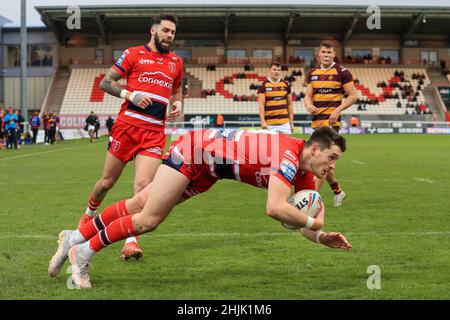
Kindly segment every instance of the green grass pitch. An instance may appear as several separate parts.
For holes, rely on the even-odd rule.
[[[94,258],[91,273],[93,288],[89,290],[72,290],[67,288],[67,264],[58,278],[50,278],[47,274],[48,260],[55,251],[58,231],[75,227],[85,207],[91,188],[101,173],[106,149],[106,138],[91,144],[87,140],[69,141],[53,146],[25,147],[16,151],[0,150],[0,299],[450,299],[448,287],[450,256],[450,136],[412,135],[364,135],[348,137],[348,149],[337,165],[337,176],[348,196],[343,207],[332,207],[332,194],[327,185],[321,191],[326,207],[325,230],[345,233],[354,248],[348,252],[334,250],[310,242],[297,233],[284,230],[280,224],[264,215],[266,191],[232,181],[219,181],[210,192],[201,195],[176,208],[162,225],[153,233],[142,236],[141,243],[145,255],[141,261],[122,262],[118,257],[122,242],[108,247]],[[130,164],[115,187],[106,198],[103,207],[132,195],[133,164]],[[381,289],[367,289],[368,268],[376,264],[381,270]]]

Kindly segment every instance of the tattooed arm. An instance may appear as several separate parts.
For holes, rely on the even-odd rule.
[[[100,84],[101,89],[105,92],[116,97],[120,97],[121,91],[125,88],[117,82],[122,78],[122,77],[117,71],[112,68],[111,68],[103,79]]]
[[[151,98],[147,96],[140,94],[133,93],[127,90],[121,85],[117,81],[123,77],[116,71],[112,67],[103,79],[100,84],[101,89],[105,92],[116,97],[124,98],[130,101],[135,105],[143,109],[152,104]]]

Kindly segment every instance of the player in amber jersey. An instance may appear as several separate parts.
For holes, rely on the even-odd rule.
[[[294,127],[294,121],[291,87],[288,82],[281,79],[281,64],[277,62],[272,62],[269,69],[269,74],[266,80],[262,82],[258,89],[259,114],[262,128],[277,132],[281,132],[287,134],[293,133]]]
[[[341,126],[341,112],[351,106],[357,100],[356,91],[350,71],[342,66],[333,62],[336,55],[334,45],[329,42],[324,42],[320,44],[318,57],[320,62],[320,66],[311,69],[306,79],[307,89],[305,96],[305,106],[308,112],[312,114],[312,121],[311,125],[313,129],[319,128],[325,126],[332,126],[338,133]],[[326,178],[334,194],[334,206],[340,206],[346,196],[335,176],[334,170],[330,170]],[[318,181],[318,190],[323,183],[324,178]],[[348,96],[344,101],[344,95]]]
[[[324,233],[322,229],[325,211],[323,209],[315,219],[303,214],[287,202],[293,185],[296,191],[314,188],[314,177],[325,177],[346,149],[346,140],[332,129],[326,127],[316,130],[308,141],[266,131],[258,133],[241,131],[205,130],[192,131],[180,137],[167,152],[163,164],[158,170],[152,183],[131,199],[122,201],[108,207],[97,217],[76,231],[65,230],[60,233],[58,250],[51,260],[64,261],[68,256],[72,265],[72,279],[78,288],[91,288],[88,266],[94,254],[110,244],[130,236],[153,231],[168,215],[174,206],[196,195],[206,191],[220,179],[232,179],[268,190],[266,209],[267,214],[274,219],[302,229],[303,235],[310,240],[319,242],[333,248],[340,248],[348,250],[351,246],[342,234],[334,232]],[[61,270],[62,264],[57,271]]]
[[[109,140],[108,150],[101,179],[97,181],[91,193],[86,210],[80,221],[79,226],[94,218],[98,208],[108,192],[118,180],[126,164],[134,159],[135,165],[134,193],[137,193],[151,182],[157,169],[160,164],[166,142],[166,137],[164,131],[166,118],[171,121],[181,114],[181,109],[183,69],[183,60],[169,50],[175,36],[177,21],[175,16],[164,13],[153,18],[150,31],[151,39],[147,44],[127,49],[119,60],[114,64],[101,83],[101,88],[106,92],[114,96],[124,99],[118,116],[113,126]],[[132,257],[138,259],[144,254],[138,245],[136,237],[130,237],[121,252],[121,257],[125,259]],[[125,88],[116,81],[126,77],[127,83]]]

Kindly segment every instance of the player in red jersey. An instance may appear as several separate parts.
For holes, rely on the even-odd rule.
[[[101,179],[97,181],[91,193],[87,208],[79,223],[79,227],[96,216],[98,208],[108,192],[116,183],[127,163],[134,160],[135,164],[134,193],[138,193],[151,182],[161,161],[166,142],[166,137],[164,133],[166,114],[170,122],[181,114],[181,109],[183,69],[183,60],[169,50],[175,36],[177,21],[175,16],[167,14],[162,14],[153,18],[150,31],[151,39],[146,45],[134,47],[125,50],[122,56],[111,68],[101,83],[101,88],[111,95],[125,99],[111,132],[107,154]],[[137,260],[144,254],[138,246],[136,237],[130,237],[121,252],[121,257],[127,259],[134,256]],[[122,78],[127,78],[127,84],[125,88],[116,81]]]
[[[315,218],[302,214],[293,206],[287,202],[293,185],[296,192],[303,189],[314,189],[315,185],[314,176],[322,179],[335,164],[346,148],[346,140],[330,128],[324,127],[315,131],[308,141],[266,131],[256,133],[236,130],[194,130],[180,137],[167,152],[163,165],[158,170],[152,183],[131,199],[121,201],[108,207],[97,217],[76,231],[65,230],[60,233],[58,250],[51,259],[64,262],[68,256],[72,267],[72,279],[78,288],[91,288],[88,266],[95,253],[110,244],[132,235],[136,235],[152,231],[166,218],[174,206],[196,195],[206,191],[220,179],[232,179],[268,190],[266,209],[268,215],[278,221],[299,227],[306,238],[334,248],[350,249],[351,245],[341,233],[321,231],[324,220],[324,210]],[[55,274],[61,270],[61,265]]]

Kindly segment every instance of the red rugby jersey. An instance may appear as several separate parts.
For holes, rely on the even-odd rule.
[[[144,109],[139,108],[127,100],[122,105],[117,119],[136,126],[159,131],[164,131],[166,112],[172,90],[181,87],[183,76],[183,61],[180,57],[173,53],[163,53],[153,52],[147,44],[142,46],[132,47],[124,51],[122,56],[113,66],[114,69],[127,79],[127,84],[126,89],[131,92],[143,94],[147,95],[152,98],[153,104]]]
[[[201,164],[207,174],[213,177],[221,179],[234,179],[261,188],[267,188],[270,176],[275,176],[282,180],[287,186],[294,186],[296,192],[307,189],[315,189],[314,176],[311,172],[300,169],[299,158],[304,145],[304,140],[291,137],[286,135],[265,130],[255,131],[208,129],[210,130],[194,130],[184,135],[180,142],[176,145],[177,149],[175,153],[183,157],[182,161],[188,163]]]

